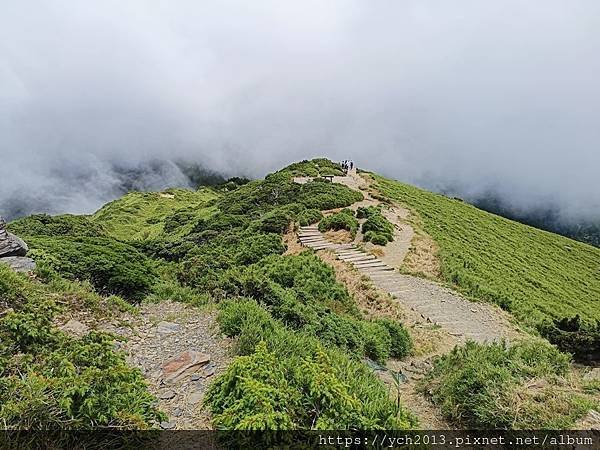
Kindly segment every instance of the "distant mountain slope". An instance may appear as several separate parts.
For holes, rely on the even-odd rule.
[[[216,199],[218,195],[215,191],[207,188],[196,191],[181,189],[170,189],[164,192],[132,192],[114,201],[107,204],[91,216],[92,222],[103,226],[112,237],[124,240],[141,240],[156,237],[164,230],[165,222],[170,217],[174,217],[176,213],[185,214],[186,210],[195,216],[212,200]],[[188,217],[188,225],[192,225]]]
[[[555,318],[579,314],[588,319],[600,319],[600,249],[551,233],[543,231],[488,213],[468,204],[375,175],[376,185],[382,194],[407,206],[419,215],[424,229],[439,245],[443,279],[471,296],[496,303],[511,312],[522,322],[533,325],[546,318]]]
[[[499,197],[489,194],[471,201],[471,203],[483,210],[544,230],[559,234],[600,248],[600,220],[569,218],[565,218],[558,207],[542,205],[533,210],[523,211],[517,211]]]

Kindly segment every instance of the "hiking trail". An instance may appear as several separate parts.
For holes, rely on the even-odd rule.
[[[368,277],[375,286],[388,293],[404,306],[410,308],[418,313],[426,320],[443,328],[451,335],[457,337],[462,341],[471,340],[478,342],[485,342],[509,339],[517,334],[515,327],[510,323],[506,314],[498,308],[489,304],[467,300],[456,292],[433,281],[401,273],[397,270],[408,252],[414,232],[406,222],[399,223],[398,217],[407,217],[408,211],[395,204],[391,209],[384,209],[383,213],[396,228],[393,242],[383,248],[385,255],[380,257],[366,252],[358,245],[362,238],[359,232],[352,243],[336,243],[331,241],[314,225],[299,227],[298,238],[301,244],[314,250],[329,250],[335,253],[337,258],[346,262]],[[362,206],[376,206],[382,203],[372,198],[365,189],[369,184],[353,170],[346,177],[334,177],[333,182],[341,183],[364,194],[365,199],[350,206],[354,210]],[[364,245],[366,249],[380,246]]]
[[[402,360],[390,359],[385,367],[373,367],[374,371],[388,387],[393,398],[397,394],[400,399],[419,419],[423,429],[453,429],[452,425],[443,416],[440,410],[420,391],[419,384],[431,368],[436,357],[449,352],[456,346],[470,340],[482,343],[516,338],[521,333],[511,324],[507,314],[494,305],[471,301],[437,282],[414,276],[402,274],[398,271],[416,240],[423,237],[417,235],[408,221],[411,212],[397,204],[382,208],[382,214],[395,226],[394,239],[384,247],[363,242],[360,227],[354,239],[348,242],[349,233],[337,235],[333,232],[320,233],[317,225],[300,227],[296,239],[286,235],[286,242],[292,245],[294,254],[301,251],[301,247],[314,249],[322,259],[334,268],[337,279],[350,289],[351,280],[358,284],[362,278],[368,280],[374,290],[389,297],[403,317],[401,321],[410,327],[414,340],[418,341],[421,351]],[[363,194],[364,199],[348,207],[355,211],[360,207],[377,206],[382,203],[370,195],[370,183],[358,174],[354,168],[347,176],[333,178],[333,182],[341,183]],[[406,379],[399,385],[394,380],[394,373],[403,375]],[[379,316],[389,316],[389,311],[375,311],[368,315]],[[309,177],[293,179],[300,183],[308,182]],[[322,212],[326,215],[338,210]]]

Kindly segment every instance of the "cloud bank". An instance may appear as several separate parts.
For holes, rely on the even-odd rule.
[[[336,159],[353,158],[359,165],[411,183],[473,199],[491,192],[521,211],[550,204],[568,218],[594,218],[600,216],[600,84],[600,3],[593,0],[507,0],[442,2],[438,0],[363,1],[347,0],[288,2],[274,1],[106,1],[93,5],[59,0],[35,2],[5,1],[0,16],[0,213],[16,215],[33,211],[90,212],[122,191],[122,168],[139,168],[137,186],[146,190],[186,184],[185,176],[169,161],[184,159],[230,174],[260,176],[294,160],[323,155]],[[146,166],[155,160],[166,161],[160,168]]]

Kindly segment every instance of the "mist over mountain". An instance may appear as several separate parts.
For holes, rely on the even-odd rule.
[[[556,223],[600,223],[600,127],[600,93],[596,74],[600,72],[600,3],[591,0],[473,1],[438,2],[425,0],[371,2],[352,0],[290,2],[180,1],[152,4],[135,0],[126,2],[108,1],[91,7],[71,2],[6,2],[0,15],[0,213],[13,217],[34,212],[90,212],[129,189],[162,189],[168,186],[188,186],[192,182],[174,161],[186,161],[222,175],[261,176],[288,163],[317,156],[355,160],[358,165],[438,192],[451,192],[470,201],[491,197],[501,200],[503,210],[522,216],[538,210],[550,210]]]
[[[171,187],[196,188],[200,185],[215,185],[225,181],[225,177],[195,163],[154,159],[137,163],[125,163],[117,161],[112,163],[101,163],[97,160],[84,165],[74,164],[64,164],[38,178],[29,179],[33,183],[22,189],[21,185],[12,190],[4,191],[0,203],[0,214],[9,220],[34,213],[49,213],[53,214],[66,213],[92,212],[104,203],[115,199],[131,191],[159,191]]]

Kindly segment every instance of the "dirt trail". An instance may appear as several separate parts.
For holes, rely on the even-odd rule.
[[[363,193],[365,199],[349,207],[354,210],[361,206],[375,206],[381,204],[383,214],[396,228],[393,242],[384,247],[361,242],[362,238],[359,232],[354,242],[342,244],[332,242],[314,226],[301,227],[298,233],[298,240],[304,246],[316,250],[321,257],[335,268],[338,274],[350,270],[354,272],[354,277],[367,279],[374,288],[392,297],[404,314],[403,322],[410,327],[413,337],[421,348],[421,353],[402,361],[389,361],[386,371],[377,372],[390,389],[393,396],[396,388],[391,373],[400,372],[408,378],[400,387],[399,394],[402,401],[419,417],[424,428],[433,429],[447,429],[451,427],[442,417],[438,409],[427,400],[417,389],[419,381],[430,368],[434,357],[448,352],[456,345],[469,340],[484,342],[516,339],[520,334],[506,313],[493,305],[469,301],[457,293],[433,281],[399,273],[397,269],[401,266],[416,236],[409,222],[409,211],[399,205],[384,205],[371,196],[369,182],[353,171],[345,177],[334,177],[334,182],[338,182]],[[428,338],[436,341],[432,348],[426,349]],[[339,263],[344,263],[345,268],[340,268]],[[344,283],[348,285],[348,274]]]
[[[410,308],[418,313],[426,320],[440,326],[463,342],[469,339],[481,342],[513,338],[519,333],[510,322],[507,314],[493,305],[469,301],[455,292],[433,281],[402,274],[396,271],[407,254],[414,231],[406,221],[409,211],[397,205],[384,210],[384,214],[396,227],[395,238],[401,238],[385,246],[381,256],[365,253],[355,244],[337,244],[330,241],[314,226],[301,227],[299,231],[299,242],[318,251],[326,249],[334,251],[339,259],[348,262],[369,278],[374,285],[393,296],[405,307]],[[353,170],[345,177],[334,177],[334,182],[338,182],[363,193],[365,199],[352,205],[352,209],[356,210],[360,206],[381,204],[368,193],[368,182]],[[377,246],[365,243],[364,248],[368,251]]]
[[[204,395],[213,378],[223,372],[231,361],[230,340],[219,335],[215,311],[202,309],[171,301],[163,301],[156,304],[148,304],[142,305],[138,314],[127,314],[115,321],[100,327],[104,330],[127,338],[117,344],[125,354],[130,365],[140,368],[149,385],[149,390],[158,397],[160,409],[169,416],[168,420],[159,425],[165,429],[211,429],[210,416],[203,406]]]

